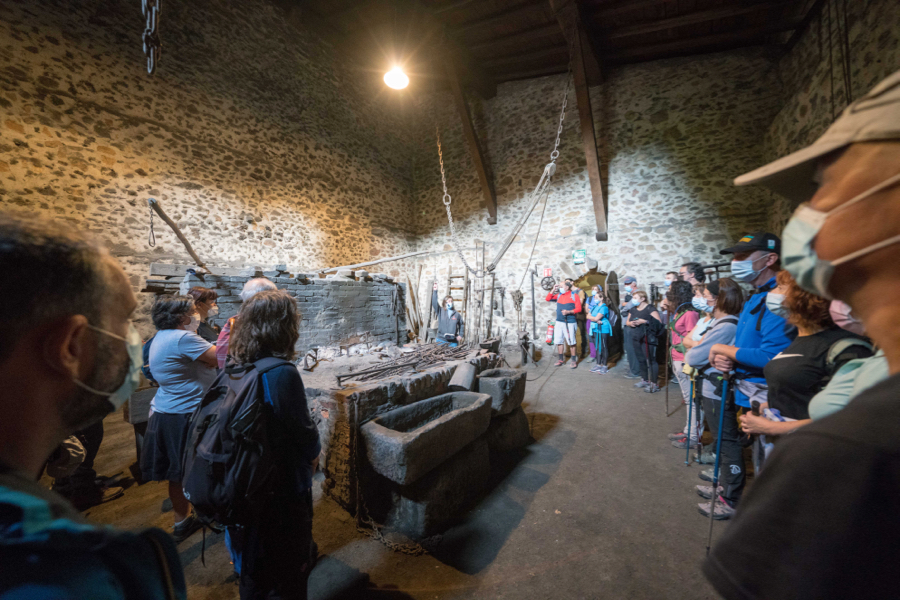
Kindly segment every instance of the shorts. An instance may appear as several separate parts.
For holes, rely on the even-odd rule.
[[[181,482],[183,477],[183,459],[192,413],[180,414],[167,414],[155,412],[150,416],[141,451],[140,465],[143,481],[166,481]]]
[[[565,323],[567,322],[556,321],[554,328],[553,341],[554,345],[563,345],[574,346],[576,342],[576,338],[577,322]]]

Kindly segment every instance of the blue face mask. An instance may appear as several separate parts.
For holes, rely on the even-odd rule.
[[[706,312],[711,312],[713,308],[709,306],[704,298],[699,297],[695,296],[692,300],[692,306],[699,311]]]
[[[748,259],[741,261],[732,261],[731,266],[731,272],[734,278],[745,283],[751,283],[759,277],[761,270],[754,269],[754,263],[760,259],[765,258],[769,254],[756,258],[756,261],[752,259]]]
[[[73,380],[76,385],[94,394],[106,397],[112,406],[112,412],[117,411],[138,387],[140,383],[140,371],[143,364],[141,337],[131,322],[125,338],[103,329],[88,325],[90,329],[126,343],[129,360],[129,369],[120,387],[114,391],[109,392],[93,389],[77,379]]]
[[[855,197],[849,201],[827,212],[819,211],[806,204],[799,206],[783,230],[783,253],[782,258],[785,269],[791,274],[801,288],[825,298],[831,299],[828,289],[835,267],[890,245],[900,243],[900,235],[892,237],[854,252],[835,260],[825,260],[818,257],[814,248],[815,239],[827,219],[831,216],[885,189],[900,183],[900,173]]]
[[[631,302],[634,306],[638,306],[641,304],[642,300],[639,298],[633,298]]]
[[[670,280],[665,280],[665,287],[670,287],[672,283],[672,281]]]
[[[629,285],[626,285],[624,289],[625,289],[625,291],[630,293],[631,292],[633,291],[633,287]]]
[[[778,294],[769,292],[766,297],[766,306],[768,310],[774,314],[783,318],[787,318],[790,312],[783,306],[784,296],[783,294]]]

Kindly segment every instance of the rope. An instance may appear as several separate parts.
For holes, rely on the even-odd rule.
[[[155,218],[153,216],[154,212],[152,206],[149,206],[150,216],[150,225],[148,243],[150,247],[155,247],[156,243],[156,239],[155,235],[153,219]]]

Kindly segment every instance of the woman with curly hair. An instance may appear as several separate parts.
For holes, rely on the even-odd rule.
[[[688,415],[696,416],[695,407],[690,407],[692,401],[690,379],[688,375],[683,372],[684,354],[687,350],[684,344],[684,338],[689,336],[698,322],[700,315],[693,304],[693,300],[695,296],[692,284],[686,281],[675,281],[669,287],[666,296],[671,316],[667,326],[670,337],[670,357],[672,361],[672,367],[680,387],[684,403],[693,410],[685,410],[686,422],[682,433],[670,435],[674,444],[684,447],[688,444],[697,445],[697,434],[696,419],[692,431],[688,420]],[[691,440],[687,439],[690,434]]]
[[[789,433],[809,423],[810,419],[808,408],[811,399],[822,390],[838,369],[850,360],[869,357],[873,354],[872,345],[864,338],[836,326],[830,314],[830,301],[810,293],[799,287],[787,271],[780,271],[777,276],[778,287],[768,294],[766,303],[769,310],[784,317],[799,330],[797,338],[766,365],[764,371],[768,388],[768,408],[777,410],[781,417],[791,419],[787,421],[773,421],[764,416],[742,415],[741,426],[744,432],[751,434],[781,435]]]

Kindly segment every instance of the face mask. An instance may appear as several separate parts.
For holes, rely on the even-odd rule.
[[[140,336],[132,323],[129,328],[125,338],[102,329],[88,325],[90,329],[126,343],[128,355],[130,360],[128,371],[120,387],[111,393],[94,389],[74,378],[76,385],[96,395],[106,397],[112,406],[112,412],[117,411],[138,387],[140,382],[140,371],[143,363],[142,358],[142,345]]]
[[[600,295],[599,291],[593,291],[592,295],[596,298],[598,298]]]
[[[665,287],[670,287],[672,283],[672,281],[670,280],[666,280],[665,283]]]
[[[706,312],[710,312],[712,309],[712,307],[709,307],[705,299],[696,296],[692,298],[692,306],[699,311]]]
[[[208,313],[208,317],[214,317],[218,315],[219,314],[219,310],[218,306],[214,306],[209,309]]]
[[[635,297],[637,298],[633,298],[632,301],[631,301],[634,306],[638,306],[641,304],[642,300],[642,299]]]
[[[731,266],[731,272],[734,277],[740,281],[747,283],[751,283],[758,278],[761,271],[753,269],[755,261],[751,259],[740,261],[732,261]],[[761,257],[757,257],[757,261],[769,255],[768,254]]]
[[[818,257],[814,248],[815,239],[827,219],[836,213],[900,182],[899,174],[866,191],[847,202],[827,212],[816,210],[805,204],[799,206],[783,230],[783,260],[785,268],[794,278],[800,287],[810,292],[829,299],[828,287],[835,267],[893,244],[900,243],[900,235],[889,238],[834,260],[825,260]]]
[[[446,305],[447,310],[452,312],[453,310],[453,304],[452,302],[448,302]]]
[[[843,329],[859,335],[865,335],[865,328],[863,324],[852,315],[850,306],[839,300],[833,300],[829,308],[830,315],[837,326]]]
[[[631,292],[633,291],[633,287],[629,285],[626,285],[624,289],[625,289],[625,291],[630,293]]]
[[[197,316],[192,315],[190,318],[190,322],[185,327],[186,330],[196,333],[200,322]]]
[[[766,308],[774,314],[786,319],[790,312],[783,306],[784,295],[772,293],[771,292],[767,294],[766,301]]]

